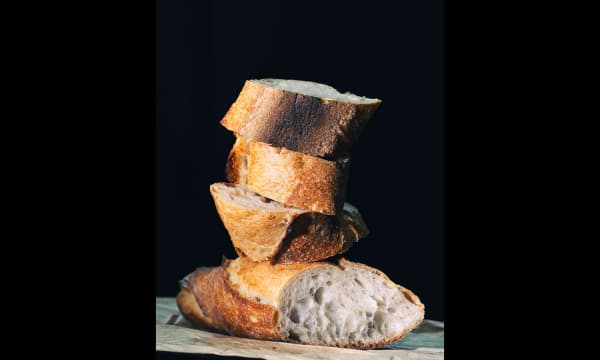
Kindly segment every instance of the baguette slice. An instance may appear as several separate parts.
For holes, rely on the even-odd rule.
[[[424,306],[416,295],[409,290],[392,282],[384,273],[368,266],[342,259],[336,264],[320,262],[280,265],[271,265],[266,262],[254,263],[245,257],[231,261],[225,260],[221,267],[199,269],[184,278],[180,283],[181,290],[177,296],[177,303],[181,312],[188,320],[223,331],[231,335],[268,340],[283,340],[307,344],[367,349],[379,347],[400,339],[419,324],[424,319]]]
[[[225,128],[247,138],[315,156],[332,159],[339,155],[348,154],[352,145],[362,132],[367,123],[381,103],[380,99],[372,99],[348,93],[342,94],[332,87],[322,84],[306,81],[274,79],[247,80],[238,97],[220,122]]]
[[[255,141],[250,141],[242,137],[238,137],[228,157],[226,168],[227,177],[230,182],[245,184],[255,192],[263,196],[292,207],[319,212],[329,215],[336,215],[343,207],[350,162],[350,157],[341,157],[336,161],[331,161]]]
[[[209,187],[218,213],[229,234],[236,251],[240,256],[247,256],[254,261],[268,261],[274,264],[318,261],[347,251],[353,243],[368,235],[368,230],[358,210],[347,202],[339,216],[330,216],[315,212],[293,208],[286,208],[280,203],[269,200],[255,193],[242,184],[216,183]]]

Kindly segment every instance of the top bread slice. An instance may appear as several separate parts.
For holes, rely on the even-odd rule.
[[[224,127],[246,138],[310,155],[329,159],[348,154],[369,120],[380,105],[382,100],[368,98],[348,93],[341,94],[335,89],[327,85],[306,81],[275,79],[247,80],[238,97],[220,122]]]
[[[297,342],[305,344],[356,348],[362,349],[379,347],[400,339],[419,324],[424,318],[424,306],[416,295],[409,290],[393,282],[382,272],[372,267],[342,259],[335,264],[328,262],[271,265],[267,262],[255,263],[245,257],[230,261],[226,259],[222,266],[214,268],[200,268],[180,281],[181,290],[177,296],[177,303],[181,313],[190,321],[217,329],[233,335],[268,340],[280,340]]]

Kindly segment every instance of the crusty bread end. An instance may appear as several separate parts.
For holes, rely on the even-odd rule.
[[[318,261],[346,251],[355,242],[368,235],[368,229],[357,209],[350,204],[346,203],[341,213],[336,216],[332,216],[310,211],[286,207],[282,204],[265,198],[255,193],[244,185],[229,183],[215,183],[209,187],[218,213],[229,234],[237,253],[241,256],[247,256],[254,261],[269,261],[273,263],[288,263]]]
[[[381,100],[367,98],[348,93],[343,94],[328,85],[305,81],[274,79],[247,80],[238,97],[220,122],[224,127],[246,138],[314,156],[330,159],[349,153],[351,148],[362,132],[367,123],[381,103]]]
[[[308,344],[366,349],[379,347],[400,339],[417,326],[424,319],[424,306],[416,295],[409,290],[394,283],[381,271],[365,265],[342,259],[336,264],[321,262],[279,265],[271,265],[267,262],[255,263],[245,257],[226,262],[220,267],[190,274],[182,286],[177,302],[183,315],[192,321],[238,336],[269,340],[282,340]]]

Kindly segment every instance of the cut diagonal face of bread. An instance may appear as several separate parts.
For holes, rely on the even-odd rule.
[[[346,203],[341,213],[336,216],[330,216],[315,212],[286,207],[282,204],[263,197],[254,192],[244,185],[228,183],[216,183],[211,185],[210,190],[218,213],[229,234],[235,249],[240,256],[244,255],[255,261],[269,261],[273,263],[289,263],[318,261],[346,251],[355,242],[368,235],[368,230],[358,210],[350,204]]]
[[[381,103],[379,99],[368,98],[348,93],[341,93],[331,86],[307,81],[276,79],[247,80],[238,97],[221,122],[224,127],[246,138],[314,156],[330,159],[349,153],[352,145],[359,137],[367,123]]]
[[[190,320],[234,335],[269,340],[284,340],[306,344],[358,348],[376,348],[400,339],[417,326],[424,318],[424,306],[416,295],[409,290],[394,283],[381,271],[365,265],[342,259],[336,264],[321,262],[281,265],[271,265],[267,262],[255,263],[246,258],[238,258],[208,272],[204,269],[189,275],[182,284],[177,302],[183,315]]]
[[[349,170],[350,157],[341,157],[333,161],[323,159],[267,144],[238,137],[228,157],[226,169],[227,177],[230,182],[245,184],[254,191],[261,195],[279,202],[284,205],[331,215],[337,214],[343,206]]]

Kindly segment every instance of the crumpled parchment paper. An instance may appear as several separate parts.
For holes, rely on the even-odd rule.
[[[444,358],[444,322],[426,320],[403,339],[376,350],[359,350],[318,346],[302,345],[290,343],[249,339],[220,334],[207,329],[194,326],[182,317],[179,312],[174,298],[156,298],[156,351],[214,354],[218,355],[260,358],[271,360],[317,360],[334,359],[357,360],[371,360],[375,359],[396,360],[412,359],[419,360],[439,360]]]

